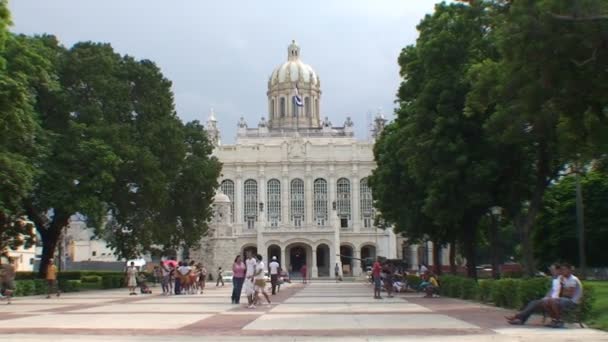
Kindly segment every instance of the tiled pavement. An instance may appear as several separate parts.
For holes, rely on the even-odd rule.
[[[162,341],[169,340],[192,341],[196,340],[231,341],[333,341],[337,340],[358,341],[406,341],[410,340],[437,341],[572,341],[576,340],[595,341],[608,341],[608,334],[591,329],[570,328],[557,330],[542,327],[536,318],[529,327],[516,328],[506,325],[503,318],[507,311],[488,306],[447,298],[422,299],[420,294],[399,295],[394,298],[372,299],[370,285],[359,283],[316,282],[308,285],[292,284],[281,289],[280,293],[272,297],[273,303],[252,310],[240,305],[229,305],[230,286],[220,288],[210,287],[203,295],[161,296],[157,294],[129,296],[125,290],[93,291],[65,294],[61,298],[45,299],[41,297],[17,298],[12,305],[0,304],[0,341],[37,341],[41,340],[64,341]]]

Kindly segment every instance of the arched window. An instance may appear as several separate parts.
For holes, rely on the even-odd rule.
[[[367,178],[363,178],[360,182],[360,210],[364,228],[371,228],[372,224],[373,205],[372,201],[373,201],[371,188],[369,187]]]
[[[285,97],[281,97],[280,102],[280,115],[281,117],[285,117],[286,113]]]
[[[345,178],[340,178],[337,182],[337,201],[336,206],[337,214],[340,218],[341,228],[348,228],[351,217],[351,192],[350,181]]]
[[[279,180],[275,179],[270,179],[267,184],[267,214],[269,222],[271,227],[278,227],[278,224],[281,220],[281,186]]]
[[[316,222],[318,226],[325,226],[328,218],[327,192],[327,181],[320,178],[315,180],[313,185],[314,203],[314,215]]]
[[[310,98],[308,97],[306,97],[304,101],[305,114],[307,118],[311,116],[311,107]]]
[[[305,206],[304,191],[304,184],[303,180],[299,179],[295,179],[291,181],[290,188],[290,202],[291,220],[295,227],[300,227],[304,219]]]
[[[315,101],[315,114],[319,117],[320,117],[320,113],[319,104],[318,98],[315,98],[314,103]]]
[[[276,100],[272,99],[271,98],[269,111],[270,115],[270,118],[274,118],[275,112],[275,101]]]
[[[253,229],[257,220],[258,204],[258,193],[257,182],[252,179],[247,179],[244,184],[244,203],[243,207],[244,211],[244,219],[249,229]]]
[[[222,181],[220,188],[222,192],[223,193],[227,196],[228,196],[231,202],[230,205],[230,209],[231,217],[230,221],[234,223],[234,182],[231,180],[226,179]]]

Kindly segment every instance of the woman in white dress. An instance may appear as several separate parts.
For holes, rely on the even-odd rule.
[[[136,268],[134,262],[131,262],[127,269],[126,274],[127,272],[127,286],[130,292],[130,295],[136,295],[136,294],[135,290],[137,286],[137,282],[136,278],[138,273]]]

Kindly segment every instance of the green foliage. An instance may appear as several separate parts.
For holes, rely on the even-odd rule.
[[[102,287],[105,289],[119,288],[123,287],[124,283],[124,275],[106,275],[102,276]]]
[[[479,280],[479,291],[478,298],[481,302],[485,303],[490,302],[493,298],[493,292],[495,284],[494,285],[495,280],[487,279],[483,280]]]
[[[406,277],[407,283],[410,288],[414,288],[414,289],[418,288],[421,283],[422,283],[422,279],[418,276],[413,274],[408,274]]]
[[[97,283],[101,282],[102,277],[101,276],[93,275],[89,275],[85,276],[82,276],[80,279],[82,284],[87,283]]]
[[[495,281],[492,293],[492,301],[496,306],[508,308],[513,309],[517,309],[521,304],[518,294],[518,280],[512,279],[500,279]]]
[[[35,284],[33,280],[24,280],[20,281],[16,281],[15,284],[15,289],[14,296],[25,296],[34,295],[36,289]]]
[[[568,176],[561,179],[550,187],[545,195],[544,205],[538,219],[538,225],[534,237],[536,257],[545,265],[557,260],[562,260],[578,265],[578,248],[571,248],[577,242],[576,215],[575,176]],[[608,174],[596,170],[581,177],[584,210],[587,264],[593,266],[600,267],[606,265],[604,248],[608,243],[608,217],[606,213],[608,209]]]
[[[58,282],[60,290],[63,292],[79,292],[81,287],[81,281],[79,280],[65,280],[63,281],[59,280]]]
[[[604,330],[608,330],[608,281],[584,281],[585,291],[588,291],[586,287],[592,287],[593,294],[594,300],[589,302],[593,305],[592,306],[589,316],[590,318],[589,322],[590,326]]]
[[[473,279],[467,278],[463,278],[460,285],[461,286],[460,293],[460,298],[465,299],[477,299],[479,296],[479,286],[477,282]]]
[[[522,280],[517,283],[517,287],[516,291],[519,302],[522,305],[524,305],[531,301],[539,298],[543,298],[547,293],[551,287],[551,280],[543,277],[539,277],[537,278],[533,278]]]

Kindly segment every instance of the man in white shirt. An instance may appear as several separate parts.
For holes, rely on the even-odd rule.
[[[269,270],[271,281],[272,291],[272,295],[276,295],[276,290],[278,283],[278,279],[280,266],[277,260],[277,256],[273,256],[271,261],[269,265]]]
[[[254,279],[255,269],[257,262],[250,250],[247,253],[247,258],[245,263],[246,265],[246,271],[245,280],[243,286],[243,288],[248,299],[248,308],[255,308],[254,297],[255,292],[254,285]]]
[[[264,270],[265,270],[265,266],[262,260],[262,257],[259,253],[256,257],[257,261],[254,278],[255,280],[255,285],[254,302],[257,303],[259,302],[258,293],[260,292],[264,295],[269,305],[271,302],[269,296],[265,290],[266,284]]]
[[[548,303],[550,299],[555,299],[559,298],[561,287],[560,283],[561,279],[561,266],[558,264],[552,264],[549,269],[553,277],[552,282],[552,287],[543,298],[530,301],[523,310],[512,316],[505,317],[509,324],[516,325],[521,325],[525,324],[528,319],[534,312],[542,310],[547,303]]]
[[[562,274],[560,278],[561,288],[561,295],[556,298],[552,298],[546,306],[548,313],[553,319],[551,326],[555,328],[560,328],[564,326],[564,322],[560,319],[563,312],[573,310],[581,302],[583,294],[583,288],[582,284],[578,278],[572,274],[572,267],[569,263],[564,263],[561,268],[562,270]]]

